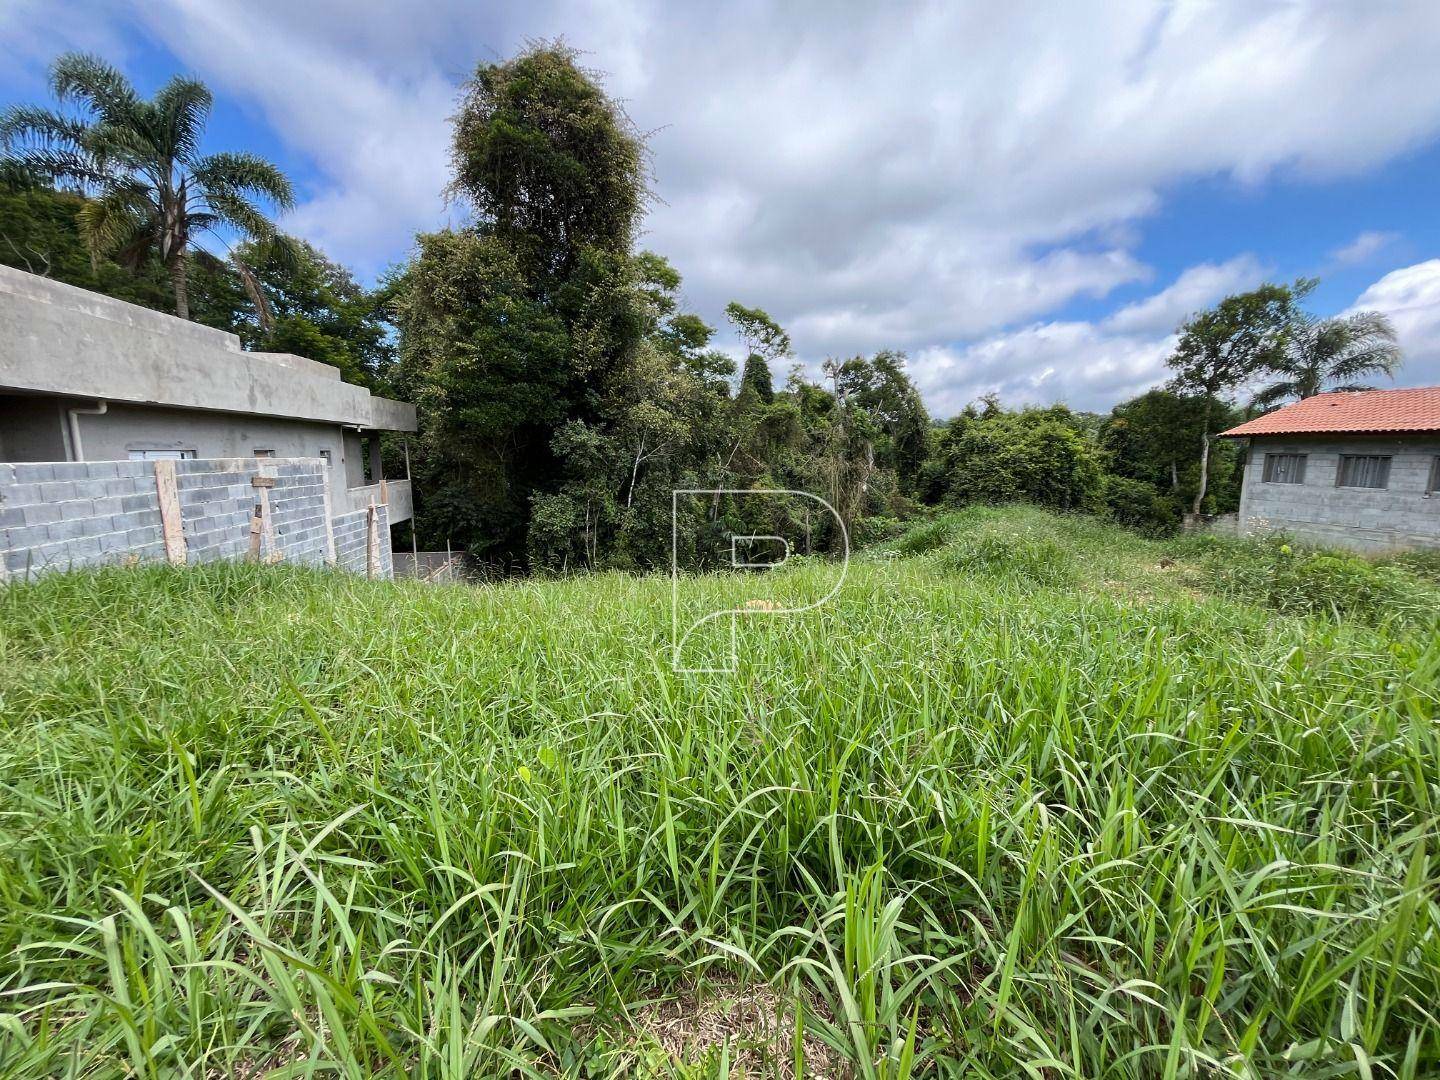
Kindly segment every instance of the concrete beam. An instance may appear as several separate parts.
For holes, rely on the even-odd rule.
[[[372,396],[366,389],[341,382],[336,368],[289,354],[244,352],[236,336],[0,265],[0,388],[114,401],[324,421],[384,430],[415,431],[414,406]]]

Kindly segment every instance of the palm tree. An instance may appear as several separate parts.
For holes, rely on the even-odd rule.
[[[1270,365],[1266,370],[1280,378],[1256,394],[1254,404],[1262,410],[1268,410],[1291,398],[1305,399],[1327,391],[1361,391],[1375,388],[1358,381],[1380,373],[1392,379],[1402,362],[1395,331],[1389,319],[1381,312],[1369,311],[1327,319],[1306,318],[1291,330],[1283,359]]]
[[[193,247],[202,258],[208,254],[195,246],[198,234],[227,228],[260,241],[273,241],[276,229],[253,201],[259,196],[283,211],[294,204],[290,183],[275,165],[249,152],[200,154],[199,145],[214,99],[202,82],[176,75],[149,100],[143,100],[123,74],[95,56],[66,53],[51,65],[50,84],[59,102],[79,105],[85,115],[78,117],[36,106],[13,106],[0,115],[0,145],[11,163],[55,184],[77,188],[88,197],[79,214],[79,230],[94,260],[109,255],[133,269],[152,253],[158,255],[173,284],[176,315],[188,319],[187,262]]]

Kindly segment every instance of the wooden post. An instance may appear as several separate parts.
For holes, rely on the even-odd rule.
[[[332,516],[333,511],[331,497],[331,475],[332,467],[327,464],[322,463],[323,489],[323,506],[325,537],[326,544],[325,563],[331,566],[336,564],[337,559]]]
[[[263,561],[269,565],[281,561],[283,557],[275,540],[269,495],[276,482],[275,477],[266,475],[256,475],[251,480],[252,487],[258,491],[260,501],[256,504],[251,526],[250,554],[252,558],[259,558],[263,554]]]
[[[377,505],[373,501],[367,509],[366,559],[367,577],[373,579],[378,575],[379,571]]]
[[[154,461],[154,471],[159,509],[161,517],[162,536],[167,562],[171,565],[182,565],[186,563],[187,553],[178,495],[175,460],[159,459]]]

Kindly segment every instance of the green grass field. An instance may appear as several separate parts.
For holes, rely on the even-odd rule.
[[[745,619],[738,674],[677,675],[668,666],[670,581],[609,576],[469,588],[393,584],[280,568],[140,569],[57,576],[0,590],[0,1066],[4,1076],[727,1075],[1135,1077],[1416,1077],[1440,1075],[1440,590],[1429,562],[1379,567],[1258,544],[1143,540],[1098,524],[1018,510],[965,514],[856,559],[836,600],[806,616]],[[740,599],[823,585],[834,568],[814,562],[765,579],[729,577],[685,584]]]

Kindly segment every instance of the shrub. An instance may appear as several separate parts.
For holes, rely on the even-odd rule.
[[[949,517],[941,517],[913,527],[898,537],[891,546],[902,555],[916,555],[925,554],[941,547],[949,540],[955,528],[954,520]]]
[[[1376,623],[1389,619],[1421,623],[1434,619],[1440,610],[1440,593],[1422,578],[1399,565],[1373,562],[1349,553],[1298,548],[1281,535],[1258,541],[1224,543],[1206,556],[1210,573],[1222,592],[1233,597],[1261,603],[1288,614],[1328,614]]]
[[[1143,481],[1107,473],[1103,479],[1102,496],[1106,509],[1115,521],[1127,527],[1152,535],[1169,535],[1175,531],[1181,519],[1181,511],[1175,500],[1159,494],[1153,486]]]

